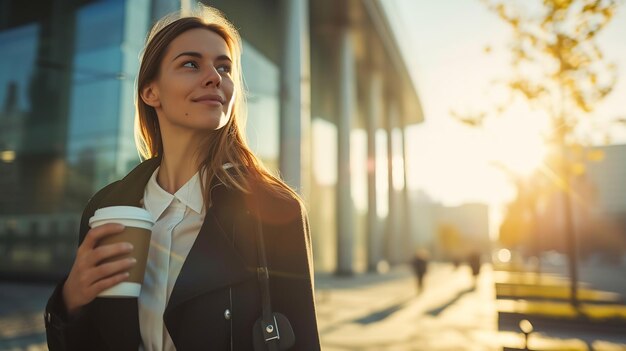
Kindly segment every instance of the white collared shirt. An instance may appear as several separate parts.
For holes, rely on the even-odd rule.
[[[142,343],[139,348],[140,351],[173,351],[175,348],[163,320],[164,311],[181,268],[199,232],[205,217],[205,211],[198,172],[173,195],[161,188],[157,182],[158,167],[152,175],[145,188],[144,195],[144,208],[151,213],[156,222],[153,229],[144,280],[138,302],[139,321]]]

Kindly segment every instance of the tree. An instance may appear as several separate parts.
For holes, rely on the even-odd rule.
[[[552,171],[557,175],[562,197],[565,231],[567,238],[571,283],[571,304],[578,307],[577,290],[577,253],[570,200],[572,169],[583,162],[573,151],[582,144],[581,134],[577,128],[582,118],[589,115],[594,109],[612,90],[616,82],[616,66],[606,61],[596,42],[596,37],[612,18],[618,6],[618,0],[547,0],[537,1],[483,0],[487,7],[499,16],[505,23],[509,24],[513,32],[510,49],[512,57],[512,74],[505,82],[510,92],[510,99],[521,97],[530,103],[532,107],[544,111],[550,116],[552,129],[547,141],[554,149],[559,157]],[[485,118],[490,117],[486,112],[467,117],[457,113],[455,118],[471,126],[481,126]],[[494,111],[501,113],[511,101],[499,106],[495,106]]]

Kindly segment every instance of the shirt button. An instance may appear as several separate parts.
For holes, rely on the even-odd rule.
[[[226,320],[230,320],[231,318],[231,311],[228,309],[227,308],[224,312],[224,317]]]

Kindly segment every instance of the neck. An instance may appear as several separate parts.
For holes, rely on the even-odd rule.
[[[165,129],[161,129],[163,146],[163,154],[159,170],[157,176],[157,183],[167,192],[173,194],[179,189],[198,171],[201,160],[198,156],[197,152],[201,137],[198,133],[192,133],[194,131],[168,128],[166,133]]]

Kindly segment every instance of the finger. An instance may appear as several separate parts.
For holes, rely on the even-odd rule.
[[[117,223],[109,223],[90,229],[87,234],[81,246],[82,248],[83,246],[87,249],[92,249],[95,247],[99,240],[109,235],[115,234],[121,232],[125,227],[124,225]]]
[[[117,256],[129,253],[133,250],[132,244],[127,242],[118,243],[103,245],[99,246],[90,253],[86,259],[86,263],[88,267],[93,267],[97,265],[104,260]]]
[[[87,280],[90,286],[100,280],[121,272],[129,270],[137,261],[133,258],[126,258],[102,264],[91,269],[87,273]]]
[[[107,278],[99,280],[89,287],[88,291],[91,296],[95,297],[103,291],[114,286],[119,283],[125,281],[129,276],[129,272],[124,272]]]

